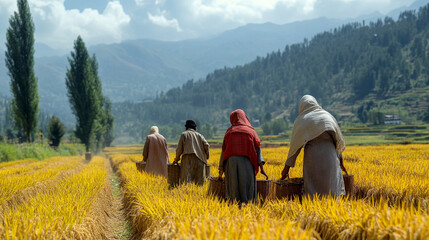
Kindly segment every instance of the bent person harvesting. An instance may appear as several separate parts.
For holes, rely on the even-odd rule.
[[[321,107],[313,96],[306,95],[301,98],[299,105],[299,114],[294,123],[288,156],[282,173],[281,180],[287,178],[290,167],[294,167],[296,159],[301,149],[304,148],[303,172],[304,184],[304,193],[312,196],[316,194],[337,196],[345,194],[345,189],[342,170],[346,171],[343,162],[342,152],[345,150],[345,143],[339,126],[335,118]]]

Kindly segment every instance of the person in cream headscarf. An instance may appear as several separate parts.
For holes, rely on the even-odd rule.
[[[344,182],[341,170],[347,171],[343,164],[343,160],[342,153],[345,148],[345,143],[339,126],[335,118],[321,107],[313,96],[305,95],[301,99],[299,105],[299,114],[294,123],[291,140],[290,147],[285,165],[282,174],[281,180],[287,178],[290,167],[294,167],[296,159],[300,152],[301,148],[304,148],[303,174],[304,180],[304,192],[312,197],[315,194],[325,195],[330,194],[334,196],[345,195],[345,189]]]
[[[167,177],[167,165],[169,161],[169,155],[167,147],[167,142],[165,138],[160,134],[157,126],[152,126],[150,129],[149,134],[146,139],[143,151],[143,162],[147,162],[146,163],[145,171],[152,174],[157,175],[161,175]]]

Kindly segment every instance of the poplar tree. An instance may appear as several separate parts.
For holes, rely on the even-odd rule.
[[[98,93],[101,89],[99,82],[98,76],[94,76],[93,60],[89,55],[84,42],[80,35],[74,43],[74,51],[71,52],[71,58],[68,58],[70,66],[67,70],[66,77],[66,84],[68,92],[69,102],[70,102],[72,111],[76,118],[76,124],[75,135],[85,145],[87,153],[88,152],[95,137],[95,128],[98,116],[100,112],[101,106],[100,98]]]
[[[96,120],[94,125],[95,143],[96,151],[99,152],[103,147],[104,137],[106,130],[106,113],[104,109],[104,101],[105,103],[104,97],[102,91],[102,85],[100,79],[98,75],[98,63],[95,54],[90,59],[91,69],[92,75],[94,79],[94,92],[97,99],[97,101],[99,105],[99,111],[96,117]]]
[[[101,81],[98,75],[98,64],[95,53],[90,60],[91,66],[92,74],[94,78],[94,87],[95,93],[97,97],[99,105],[99,110],[95,124],[94,130],[95,134],[95,143],[97,152],[101,150],[105,147],[110,145],[113,140],[113,126],[114,118],[111,112],[111,102],[107,97],[103,95],[102,90],[102,86]]]
[[[37,79],[34,72],[34,26],[31,15],[29,6],[27,0],[17,0],[18,11],[9,18],[9,27],[6,34],[7,41],[6,42],[7,51],[5,52],[6,60],[5,58],[6,65],[10,79],[10,84],[13,97],[11,104],[12,113],[16,127],[23,132],[28,142],[32,141],[31,137],[37,126],[38,118],[39,103],[38,86]]]

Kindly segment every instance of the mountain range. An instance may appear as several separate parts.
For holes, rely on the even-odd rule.
[[[264,56],[274,51],[281,51],[288,45],[310,39],[318,33],[331,30],[350,22],[374,21],[385,16],[376,12],[372,14],[355,19],[339,19],[321,18],[281,25],[271,23],[259,24],[251,24],[231,30],[210,38],[169,42],[145,39],[125,41],[117,44],[99,45],[89,47],[90,54],[95,54],[99,63],[99,74],[102,81],[104,94],[114,102],[130,101],[137,102],[151,99],[173,87],[179,86],[191,79],[202,79],[210,72],[216,69],[244,64],[253,60],[258,56]],[[68,64],[67,55],[54,56],[57,53],[44,44],[36,44],[35,71],[39,81],[40,105],[45,112],[59,116],[67,122],[73,122],[66,95],[64,80]],[[0,96],[10,97],[9,80],[4,62],[4,49],[0,49]],[[416,9],[428,2],[427,0],[420,0],[405,9],[399,9],[387,14],[396,17],[401,10]]]
[[[129,136],[140,143],[144,138],[146,129],[153,125],[161,126],[163,135],[173,139],[178,136],[177,132],[181,130],[186,119],[196,119],[204,131],[214,125],[218,129],[225,129],[229,126],[228,115],[234,109],[243,109],[251,121],[257,124],[261,123],[265,134],[280,133],[280,123],[284,127],[293,122],[298,114],[299,99],[306,94],[313,95],[323,107],[336,117],[342,124],[383,124],[385,115],[397,115],[406,123],[429,122],[429,4],[416,11],[402,11],[397,20],[389,17],[372,22],[357,22],[344,25],[331,31],[319,33],[312,38],[295,44],[287,45],[283,50],[273,52],[243,65],[218,69],[207,74],[206,78],[195,81],[190,80],[181,86],[173,88],[161,94],[151,102],[133,103],[126,102],[115,104],[113,108],[116,126],[116,137]]]

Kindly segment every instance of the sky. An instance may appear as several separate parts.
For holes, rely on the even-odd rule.
[[[321,17],[336,18],[352,18],[377,12],[385,14],[397,8],[411,5],[415,0],[28,0],[35,27],[35,40],[56,50],[68,51],[72,49],[74,40],[80,35],[88,46],[99,44],[118,43],[125,40],[145,38],[168,41],[174,41],[215,35],[227,30],[251,23],[261,23],[270,22],[278,24],[282,24]],[[8,20],[16,9],[16,0],[0,0],[0,48],[5,49],[6,30],[9,25]]]

